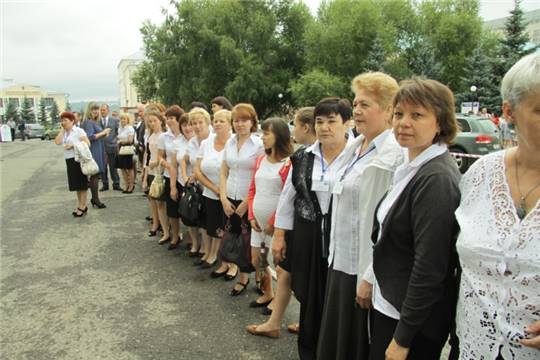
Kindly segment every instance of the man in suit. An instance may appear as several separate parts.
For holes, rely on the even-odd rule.
[[[101,122],[102,129],[110,128],[111,130],[109,134],[105,139],[106,161],[106,167],[103,173],[101,173],[101,177],[103,184],[101,191],[107,191],[109,188],[109,181],[106,168],[108,167],[111,179],[113,183],[113,189],[120,191],[119,176],[116,168],[117,148],[117,140],[119,124],[119,120],[109,116],[109,104],[102,104],[100,108]]]

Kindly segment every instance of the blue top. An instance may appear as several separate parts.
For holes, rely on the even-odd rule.
[[[104,137],[97,139],[95,135],[103,131],[102,126],[95,121],[88,119],[81,123],[81,128],[86,132],[87,136],[90,141],[90,148],[93,158],[98,165],[100,172],[106,171],[105,143],[103,138]]]

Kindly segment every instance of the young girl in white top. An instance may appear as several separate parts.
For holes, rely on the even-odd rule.
[[[87,213],[87,198],[88,180],[87,176],[82,173],[80,164],[75,161],[75,154],[73,149],[74,145],[81,141],[90,146],[90,142],[84,130],[75,126],[75,116],[69,112],[64,112],[60,114],[62,130],[56,135],[55,142],[56,145],[63,145],[64,149],[64,156],[66,163],[68,179],[69,191],[77,191],[77,198],[78,202],[76,210],[72,212],[73,216],[80,217]]]
[[[290,167],[290,162],[288,158],[293,152],[289,128],[286,122],[280,118],[271,118],[264,121],[262,125],[263,134],[262,139],[266,154],[258,157],[248,196],[248,218],[252,227],[251,236],[251,258],[254,268],[259,272],[264,272],[266,276],[260,276],[261,288],[263,295],[251,303],[249,307],[265,307],[273,300],[272,280],[270,270],[268,266],[263,267],[259,260],[262,248],[267,252],[263,255],[266,260],[266,265],[269,263],[268,252],[271,247],[271,241],[273,234],[275,213],[281,192]]]
[[[148,165],[143,180],[143,191],[149,189],[154,178],[154,177],[160,170],[158,154],[158,150],[159,138],[165,128],[165,120],[163,116],[160,112],[152,110],[144,114],[148,119],[149,131],[150,129],[148,140]],[[163,195],[157,199],[148,196],[149,203],[151,211],[152,226],[148,236],[156,236],[159,224],[161,224],[163,231],[163,237],[159,240],[163,242],[169,238],[169,230],[165,204]]]
[[[229,138],[231,133],[230,112],[226,110],[222,110],[214,115],[214,124],[215,134],[209,137],[201,143],[195,167],[196,178],[204,187],[203,195],[205,199],[205,209],[206,213],[205,224],[206,233],[203,239],[203,246],[206,251],[203,257],[196,264],[200,265],[204,268],[209,268],[215,265],[220,245],[220,237],[223,226],[223,210],[219,200],[220,190],[219,186],[221,166],[225,145]]]
[[[135,175],[133,163],[133,154],[121,155],[119,153],[116,163],[116,167],[122,170],[124,181],[126,188],[122,193],[132,193],[134,190]],[[135,133],[135,129],[131,126],[132,120],[130,114],[124,113],[120,115],[120,126],[118,130],[117,142],[120,150],[123,147],[132,146],[133,148]]]
[[[262,142],[254,133],[258,127],[258,121],[256,112],[251,104],[239,103],[233,108],[232,115],[232,121],[233,127],[236,133],[226,144],[224,157],[221,170],[220,183],[220,196],[224,212],[227,218],[236,217],[240,218],[250,232],[250,227],[247,217],[247,197],[253,171],[257,157],[264,153],[264,148]],[[249,273],[253,270],[250,263],[249,268],[240,269],[240,279],[231,291],[231,296],[236,296],[243,292],[249,283]],[[236,271],[236,265],[230,265],[229,270]]]
[[[189,139],[184,156],[180,162],[179,176],[185,184],[194,184],[197,182],[194,171],[194,168],[197,161],[197,157],[201,143],[208,138],[210,131],[209,127],[211,122],[210,115],[204,109],[196,108],[189,112],[188,117],[188,121],[194,135]],[[200,233],[202,237],[205,236],[204,222],[204,218],[200,216],[197,226],[188,226],[191,240],[191,248],[189,252],[190,257],[202,256],[211,250],[202,247],[198,240],[198,234]]]

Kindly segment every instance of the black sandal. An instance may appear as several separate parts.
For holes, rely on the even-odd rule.
[[[230,293],[231,296],[237,296],[244,292],[247,287],[249,283],[249,278],[246,283],[238,282],[235,284],[241,286],[241,288],[240,290],[236,290],[235,288],[232,289]]]

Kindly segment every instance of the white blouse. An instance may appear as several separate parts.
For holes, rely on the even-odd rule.
[[[159,140],[162,133],[158,134],[154,133],[153,134],[148,136],[147,142],[150,153],[145,156],[150,156],[149,161],[150,162],[157,162],[158,158],[158,152]],[[155,175],[157,174],[159,170],[159,166],[156,166],[153,168],[148,167],[148,174],[151,175]]]
[[[238,142],[237,135],[233,135],[227,142],[224,149],[223,159],[226,163],[229,169],[229,174],[227,180],[227,197],[234,200],[243,200],[247,197],[257,157],[264,153],[264,148],[261,139],[252,133],[249,138],[244,142],[239,151],[237,147]]]
[[[128,141],[130,135],[134,135],[135,134],[135,130],[132,126],[128,125],[124,127],[120,127],[118,130],[117,140],[122,141]]]
[[[82,128],[73,126],[69,133],[66,133],[64,129],[64,131],[62,143],[64,145],[74,145],[80,142],[80,138],[84,136],[87,136],[85,131]],[[67,159],[74,158],[75,154],[73,148],[69,149],[64,149],[64,158]]]
[[[159,138],[158,149],[165,151],[165,159],[168,163],[172,163],[172,158],[176,156],[175,154],[178,142],[183,139],[183,135],[180,133],[176,136],[170,131],[161,134]],[[169,173],[165,168],[163,175],[166,177],[170,177]]]
[[[540,351],[520,344],[518,340],[525,336],[524,328],[540,319],[540,200],[524,219],[519,221],[506,178],[504,161],[506,152],[502,151],[481,158],[470,168],[461,180],[461,204],[455,212],[461,231],[457,241],[457,248],[462,269],[462,273],[457,310],[457,333],[460,343],[460,359],[495,359],[502,345],[501,354],[505,359],[531,360],[540,358]]]
[[[328,191],[315,191],[323,215],[328,213],[330,202],[332,195],[332,190],[340,175],[338,171],[341,167],[341,163],[344,157],[345,149],[340,153],[329,166],[321,153],[321,149],[318,139],[314,144],[305,149],[306,152],[312,152],[315,156],[312,173],[312,180],[319,180],[323,174],[323,168],[322,163],[324,163],[325,172],[324,173],[324,181],[329,183]],[[292,230],[294,221],[294,199],[296,195],[296,191],[292,183],[292,168],[288,175],[282,193],[279,200],[276,212],[275,227],[284,230]],[[349,138],[347,145],[355,139]]]
[[[186,155],[188,155],[189,159],[189,161],[187,161],[187,175],[190,176],[193,172],[194,167],[196,163],[197,157],[201,143],[199,141],[195,135],[194,137],[189,140],[186,150]]]
[[[200,168],[202,173],[215,185],[219,187],[221,170],[221,166],[225,149],[218,151],[215,148],[215,135],[211,135],[201,143],[197,157],[199,159],[201,159]],[[214,200],[219,200],[219,197],[210,189],[204,186],[203,195]]]
[[[177,141],[175,151],[176,151],[177,171],[177,181],[183,186],[185,186],[185,182],[182,175],[181,166],[181,162],[185,155],[187,151],[187,149],[189,142],[183,135],[182,138]],[[191,172],[191,166],[188,162],[187,167],[187,171],[188,177]]]

